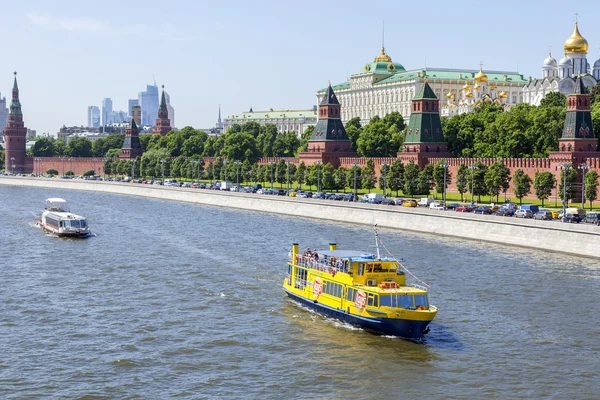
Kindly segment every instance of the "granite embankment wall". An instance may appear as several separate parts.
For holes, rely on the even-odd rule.
[[[32,178],[0,177],[0,185],[45,187],[72,190],[96,191],[178,201],[302,217],[366,225],[377,225],[381,227],[485,241],[578,255],[599,258],[600,238],[600,228],[594,225],[576,224],[565,224],[554,222],[505,218],[421,209],[346,203],[339,202],[237,193],[110,182]]]

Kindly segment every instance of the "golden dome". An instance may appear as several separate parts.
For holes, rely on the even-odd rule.
[[[471,86],[470,86],[468,81],[466,81],[464,87],[463,85],[462,90],[466,91],[470,91],[471,90]]]
[[[505,91],[501,91],[498,95],[499,98],[506,99],[507,97],[507,95]]]
[[[474,89],[475,90],[480,90],[481,88],[482,87],[478,84],[475,84]]]
[[[454,95],[451,91],[449,91],[446,96],[447,99],[453,100],[455,96]]]
[[[497,86],[494,84],[492,84],[491,88],[490,86],[490,91],[495,91],[497,90]]]
[[[571,36],[565,41],[564,46],[564,52],[567,54],[577,53],[581,53],[586,54],[588,49],[588,43],[586,39],[582,37],[578,29],[578,23],[576,22],[574,30]]]
[[[482,67],[480,64],[480,71],[475,75],[474,80],[476,82],[487,82],[488,80],[487,75],[482,71]]]
[[[465,95],[465,97],[469,98],[473,98],[473,95],[471,91],[469,89]]]
[[[385,52],[385,50],[383,46],[382,47],[381,52],[374,60],[374,62],[392,62],[392,60]]]

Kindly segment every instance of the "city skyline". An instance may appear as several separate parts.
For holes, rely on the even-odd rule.
[[[177,106],[177,126],[209,127],[215,124],[220,103],[225,117],[245,111],[252,105],[255,110],[274,108],[304,109],[316,104],[316,91],[325,87],[328,81],[341,82],[373,59],[381,48],[382,13],[364,14],[363,2],[346,2],[343,7],[315,2],[279,9],[271,2],[260,1],[251,7],[236,1],[225,4],[192,4],[173,2],[166,12],[155,0],[142,7],[108,0],[104,9],[69,1],[51,5],[41,1],[7,5],[5,30],[17,39],[8,41],[6,52],[21,55],[0,67],[0,92],[9,93],[12,71],[17,70],[29,127],[54,135],[61,125],[85,125],[86,117],[82,110],[108,96],[116,100],[114,109],[128,109],[128,100],[149,82],[163,83]],[[594,25],[595,5],[590,1],[581,1],[576,8],[566,10],[564,6],[548,7],[548,2],[510,3],[501,7],[460,2],[449,5],[437,5],[424,13],[420,5],[388,5],[385,15],[396,15],[399,23],[388,19],[385,30],[385,51],[408,70],[426,66],[476,69],[482,61],[483,69],[516,70],[526,77],[541,78],[541,64],[551,44],[556,59],[562,57],[562,43],[570,35],[577,12],[581,32],[590,42],[588,57],[592,64],[600,55],[600,27]],[[107,45],[118,41],[137,44],[134,57],[130,46]],[[108,10],[115,7],[123,11],[118,16]],[[544,18],[531,18],[542,9]],[[203,22],[201,30],[196,27],[198,16]]]

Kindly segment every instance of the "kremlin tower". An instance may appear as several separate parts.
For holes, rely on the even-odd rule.
[[[143,151],[141,143],[139,137],[139,130],[133,118],[128,128],[126,129],[126,133],[122,147],[119,158],[125,160],[130,160],[142,155]]]
[[[26,140],[27,128],[25,128],[19,98],[19,93],[16,76],[17,72],[14,72],[14,83],[12,92],[12,96],[7,123],[4,130],[6,152],[5,150],[5,166],[6,172],[24,173],[26,150]]]
[[[562,136],[559,140],[559,152],[597,152],[597,140],[594,134],[593,129],[590,104],[591,102],[591,96],[586,91],[581,75],[577,75],[574,92],[568,96],[566,117]]]
[[[158,135],[164,136],[172,130],[170,122],[168,115],[168,110],[165,97],[164,85],[162,85],[162,93],[160,106],[158,112],[158,117],[156,121],[156,124],[153,130],[153,134]]]

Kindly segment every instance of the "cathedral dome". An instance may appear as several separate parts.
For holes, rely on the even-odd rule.
[[[599,59],[595,61],[593,68],[600,68],[600,59]]]
[[[501,91],[498,96],[499,98],[506,99],[508,97],[505,91]]]
[[[385,52],[385,50],[383,46],[382,47],[381,52],[376,58],[375,56],[374,62],[390,62],[391,64],[392,60],[391,57],[388,56]]]
[[[466,91],[470,91],[471,90],[471,86],[470,86],[468,81],[466,81],[464,87],[463,85],[462,90]]]
[[[586,54],[588,49],[588,43],[586,39],[581,35],[578,29],[578,23],[576,22],[574,30],[571,36],[565,41],[564,46],[564,50],[566,54],[579,53]]]
[[[569,58],[565,55],[559,62],[559,66],[571,66],[572,64],[572,62],[570,58]]]
[[[455,96],[454,95],[451,91],[449,91],[446,96],[447,99],[453,100]]]
[[[543,63],[543,67],[555,67],[557,66],[557,62],[556,59],[553,58],[551,54],[549,54],[549,56],[545,59]]]
[[[480,71],[475,75],[474,80],[476,82],[487,82],[488,80],[487,75],[482,71],[482,67],[480,65]]]
[[[465,95],[466,98],[473,98],[473,95],[471,91],[467,91],[467,93]]]

